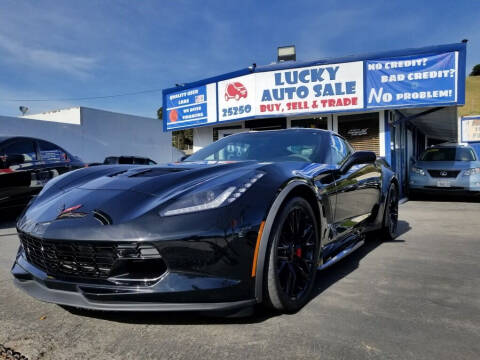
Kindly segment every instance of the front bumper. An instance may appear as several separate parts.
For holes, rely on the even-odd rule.
[[[192,274],[184,274],[166,273],[154,286],[121,286],[101,284],[94,282],[68,281],[57,279],[47,274],[27,261],[21,249],[11,270],[15,285],[29,295],[41,301],[81,308],[97,310],[122,311],[227,311],[247,307],[256,303],[255,299],[248,299],[236,300],[233,294],[238,293],[239,282],[212,277],[193,276]],[[231,298],[231,300],[219,301],[214,300]]]
[[[445,178],[433,177],[426,171],[425,176],[419,175],[414,173],[410,174],[409,185],[410,190],[426,192],[444,192],[461,193],[480,192],[480,175],[464,176],[461,172],[456,178]]]
[[[31,207],[20,219],[17,226],[22,243],[11,271],[18,287],[39,300],[89,309],[112,310],[166,311],[223,310],[246,306],[256,302],[255,284],[256,280],[251,274],[258,231],[265,212],[265,201],[254,202],[244,196],[230,206],[204,211],[175,216],[161,217],[156,209],[128,221],[123,221],[123,205],[119,204],[118,215],[112,205],[106,211],[114,220],[112,225],[101,225],[91,216],[50,221],[41,207]],[[152,246],[157,250],[157,254],[164,263],[160,272],[157,267],[143,266],[130,268],[130,261],[151,259]],[[128,260],[128,267],[117,266],[119,260]],[[263,191],[262,187],[252,189],[251,195]],[[34,239],[29,244],[22,235]],[[75,199],[69,203],[76,203],[81,200]],[[150,269],[155,269],[154,277]]]

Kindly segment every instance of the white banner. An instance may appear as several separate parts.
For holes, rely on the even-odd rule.
[[[316,113],[360,109],[364,107],[363,100],[363,61],[347,63],[326,65],[256,73],[243,76],[218,83],[219,113],[219,122],[256,116],[288,115],[295,114]]]
[[[256,116],[278,114],[295,114],[339,111],[363,108],[363,62],[358,62],[327,65],[267,72],[256,74]]]
[[[480,117],[474,117],[476,118],[466,119],[462,119],[462,142],[479,142],[480,140]]]

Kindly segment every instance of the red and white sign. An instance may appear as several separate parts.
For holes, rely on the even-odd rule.
[[[219,114],[219,121],[225,121],[260,116],[285,115],[343,111],[364,108],[363,79],[363,62],[358,62],[323,65],[308,67],[255,73],[224,81],[218,82]]]
[[[363,108],[363,64],[361,61],[348,63],[326,65],[265,72],[256,74],[256,103],[255,112],[257,116],[277,114],[298,114],[350,110]]]
[[[254,116],[255,86],[255,75],[252,74],[247,75],[219,82],[218,87],[219,121],[226,121]]]

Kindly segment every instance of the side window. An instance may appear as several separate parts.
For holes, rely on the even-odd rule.
[[[24,163],[26,163],[37,160],[37,156],[34,142],[29,140],[25,140],[23,141],[18,141],[9,145],[5,149],[5,154],[7,158],[12,155],[24,155]]]
[[[335,135],[333,135],[331,139],[332,139],[331,154],[331,162],[332,164],[336,164],[338,165],[344,162],[347,157],[352,153],[352,149],[351,148],[346,141],[339,137]]]
[[[67,156],[65,152],[62,149],[55,145],[49,142],[41,140],[38,140],[40,155],[41,159],[47,161],[63,161],[67,160]]]

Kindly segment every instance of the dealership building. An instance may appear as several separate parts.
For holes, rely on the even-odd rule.
[[[185,129],[193,129],[193,147],[195,151],[223,137],[234,133],[251,130],[255,131],[301,127],[333,130],[342,135],[358,150],[370,150],[383,157],[392,165],[402,185],[403,194],[408,193],[407,184],[408,171],[412,163],[427,146],[446,141],[458,141],[460,137],[457,107],[465,103],[466,42],[452,44],[342,57],[305,62],[287,61],[264,66],[253,65],[247,68],[163,90],[164,132]]]

